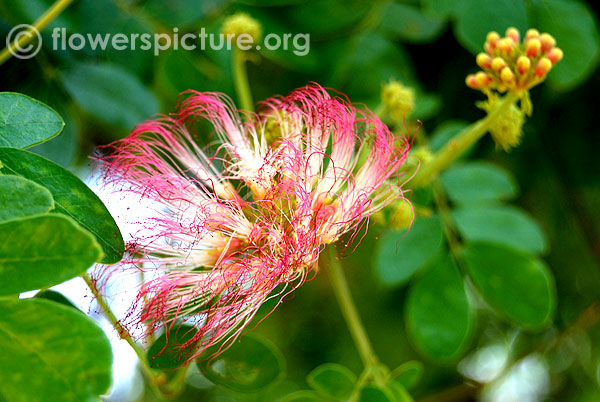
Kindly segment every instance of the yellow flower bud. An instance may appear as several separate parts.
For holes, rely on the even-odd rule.
[[[492,59],[488,54],[484,53],[479,53],[476,58],[476,62],[481,68],[488,69],[491,67]]]
[[[500,77],[502,81],[506,84],[512,83],[515,77],[515,76],[511,69],[507,66],[501,72]]]
[[[539,60],[539,61],[536,67],[535,74],[536,78],[541,78],[545,76],[550,70],[552,67],[552,63],[548,58],[544,57]]]
[[[491,66],[493,70],[497,72],[501,71],[505,66],[506,68],[506,63],[503,59],[499,57],[495,57],[492,61]]]
[[[233,35],[234,40],[238,37],[243,34],[249,35],[252,39],[253,43],[256,43],[260,41],[262,37],[262,26],[257,20],[245,13],[237,13],[225,19],[221,31],[225,35]]]
[[[540,40],[536,38],[533,38],[526,41],[526,55],[531,58],[535,58],[540,54],[541,48],[541,44]]]
[[[414,210],[411,203],[406,199],[399,199],[390,205],[391,215],[389,222],[390,228],[397,230],[401,230],[408,227],[412,224],[415,215]]]
[[[541,48],[542,53],[546,53],[556,45],[556,40],[550,34],[546,33],[542,33],[540,36]]]
[[[389,114],[390,118],[395,121],[402,121],[414,108],[415,94],[413,89],[405,86],[397,81],[393,80],[383,85],[381,93],[381,98],[386,110]]]
[[[433,159],[433,155],[429,149],[425,147],[417,147],[412,150],[411,151],[411,155],[418,160],[418,161],[421,165],[426,163]]]
[[[525,38],[526,41],[532,38],[538,38],[540,34],[540,32],[536,29],[530,29],[528,30],[527,30]]]
[[[562,60],[563,56],[563,52],[560,48],[554,47],[547,53],[546,57],[551,61],[553,65]]]
[[[475,74],[475,79],[480,89],[481,88],[488,86],[491,81],[491,77],[487,74],[481,71]]]
[[[506,30],[505,35],[505,36],[511,38],[514,42],[515,43],[519,43],[520,41],[520,33],[518,29],[514,27],[510,27]]]
[[[525,56],[520,56],[517,60],[516,64],[517,70],[519,74],[524,75],[528,74],[529,71],[531,66],[531,62],[529,58]]]
[[[466,77],[465,81],[466,85],[474,89],[479,89],[479,85],[477,82],[475,74],[470,74]]]
[[[486,42],[490,43],[494,48],[496,43],[500,38],[500,35],[496,32],[494,31],[492,31],[488,33],[486,37]]]
[[[515,43],[512,38],[508,37],[500,39],[497,43],[496,47],[499,51],[507,55],[511,53],[511,52],[515,46]]]

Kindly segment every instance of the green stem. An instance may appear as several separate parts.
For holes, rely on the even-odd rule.
[[[2,64],[12,57],[14,51],[28,44],[36,35],[33,34],[34,30],[40,32],[53,20],[64,11],[64,9],[70,5],[74,0],[56,0],[54,4],[41,16],[34,22],[33,27],[30,31],[31,35],[22,35],[19,40],[13,42],[0,53],[0,66]]]
[[[410,183],[412,188],[421,187],[428,184],[441,171],[466,150],[475,143],[488,131],[490,127],[504,112],[508,108],[520,98],[520,94],[510,92],[495,103],[494,108],[490,111],[486,117],[470,125],[456,136],[428,162],[424,163]]]
[[[246,64],[247,59],[244,51],[237,48],[234,49],[233,70],[236,93],[241,107],[245,110],[254,111],[254,105],[247,75]]]
[[[134,341],[130,333],[119,321],[104,298],[99,292],[95,284],[87,274],[83,274],[82,277],[93,294],[98,304],[101,308],[113,327],[118,333],[121,339],[123,339],[130,345],[137,355],[138,357],[144,374],[157,394],[160,395],[160,391],[156,388],[158,375],[148,364],[145,351]]]
[[[362,323],[351,294],[334,246],[329,246],[329,274],[333,290],[341,310],[365,367],[372,367],[378,365],[378,359],[375,353]]]
[[[189,363],[184,366],[178,369],[175,373],[172,378],[170,378],[168,383],[161,387],[162,394],[168,398],[174,398],[181,393],[185,386],[185,381],[190,367]]]

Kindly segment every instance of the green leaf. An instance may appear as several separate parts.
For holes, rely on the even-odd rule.
[[[507,27],[513,26],[524,33],[528,25],[527,15],[525,6],[523,0],[464,0],[459,3],[455,13],[455,17],[456,21],[454,27],[455,35],[459,41],[466,49],[475,54],[483,51],[483,47],[487,33],[494,30],[503,35]]]
[[[433,41],[441,34],[445,24],[442,20],[424,14],[416,7],[403,4],[393,3],[389,3],[385,9],[379,29],[383,34],[397,40],[412,43],[425,43]]]
[[[477,203],[500,200],[508,200],[517,196],[518,192],[516,181],[510,173],[503,169],[493,164],[486,162],[470,162],[463,164],[451,167],[440,176],[441,182],[449,198],[453,201],[459,203]]]
[[[3,19],[6,19],[14,23],[14,25],[24,23],[32,24],[51,7],[54,2],[53,0],[3,0],[0,4],[0,14],[2,14]],[[61,13],[48,24],[48,31],[56,27],[65,27],[68,29],[72,28],[73,23],[72,19],[68,12],[69,8],[65,12]]]
[[[80,142],[80,135],[79,118],[73,110],[75,106],[64,106],[57,104],[56,106],[64,121],[65,125],[60,135],[52,139],[52,141],[48,141],[28,149],[29,151],[52,161],[66,168],[73,167],[77,159]],[[52,88],[46,88],[51,92]]]
[[[419,90],[416,93],[415,103],[415,107],[410,116],[414,119],[424,120],[433,117],[438,111],[442,105],[442,101],[440,96],[423,92]]]
[[[207,0],[200,2],[192,2],[184,0],[172,0],[167,2],[160,0],[147,0],[144,4],[144,12],[150,15],[166,25],[172,27],[188,27],[203,19],[211,16],[218,15],[228,2],[227,0]]]
[[[493,243],[506,246],[513,249],[534,254],[544,253],[548,247],[547,239],[536,221],[521,209],[510,206],[488,206],[490,207],[464,208],[453,211],[452,215],[457,228],[464,239],[470,242],[482,242]]]
[[[309,373],[307,377],[307,381],[310,386],[318,392],[326,396],[339,400],[345,400],[349,398],[354,388],[357,379],[355,374],[349,369],[343,365],[332,363],[327,363],[319,366]]]
[[[358,401],[361,402],[395,402],[396,400],[392,392],[387,389],[374,385],[367,385],[360,390]]]
[[[274,15],[258,10],[252,10],[252,16],[261,22],[265,33],[277,35],[282,38],[288,34],[292,35],[285,50],[284,46],[269,49],[265,46],[261,46],[258,50],[261,55],[279,65],[297,72],[308,74],[317,72],[319,67],[319,63],[323,61],[318,46],[311,42],[305,31],[291,30],[289,24],[282,20],[278,14]]]
[[[54,202],[51,193],[45,188],[32,181],[17,176],[7,175],[0,175],[0,222],[7,220],[45,213],[54,208]]]
[[[420,0],[423,7],[424,13],[433,17],[442,18],[446,19],[453,15],[457,7],[457,2],[461,0]]]
[[[543,32],[547,32],[554,36],[557,41],[557,46],[564,51],[564,58],[552,70],[548,78],[550,85],[562,90],[568,90],[581,83],[595,71],[600,55],[600,36],[596,18],[589,5],[579,1],[547,0],[542,1],[537,0],[532,2],[531,16],[536,28]]]
[[[72,220],[68,217],[56,214],[48,214],[6,221],[0,224],[0,295],[8,295],[41,288],[58,284],[85,272],[101,254],[101,250],[92,235],[82,229]]]
[[[283,13],[279,14],[282,19],[292,26],[311,34],[311,40],[325,39],[329,39],[337,36],[341,33],[356,30],[362,21],[373,7],[371,3],[358,0],[320,0],[318,1],[303,1],[298,6],[289,8],[287,15]]]
[[[343,42],[342,50],[335,61],[334,68],[330,69],[331,79],[332,84],[350,94],[353,99],[369,100],[375,98],[379,101],[381,84],[392,79],[396,79],[407,85],[411,86],[415,83],[414,74],[414,67],[408,53],[400,45],[380,36],[370,33],[357,35],[350,40]]]
[[[182,50],[172,50],[161,55],[159,59],[156,71],[156,79],[162,90],[166,91],[169,95],[175,98],[182,92],[190,88],[203,88],[207,86],[207,78],[202,70],[203,64],[210,65],[206,60],[196,57],[188,51]]]
[[[78,307],[70,300],[59,292],[49,289],[41,290],[33,296],[36,298],[48,300],[73,308],[74,308],[80,311]]]
[[[378,278],[381,282],[389,286],[397,286],[405,283],[417,272],[429,264],[436,256],[443,246],[443,235],[442,224],[438,216],[428,218],[415,220],[411,228],[407,231],[388,231],[383,235],[375,252],[375,271]]]
[[[407,297],[405,314],[407,333],[417,348],[426,356],[438,362],[448,362],[453,361],[460,357],[468,344],[472,329],[472,313],[465,290],[462,277],[453,260],[448,256],[443,256],[434,262],[428,271],[411,286]]]
[[[320,395],[313,391],[302,390],[300,391],[294,392],[282,398],[280,402],[323,402],[323,398]]]
[[[67,92],[71,95],[76,103],[87,113],[99,121],[110,126],[129,131],[137,124],[147,119],[159,111],[159,104],[155,95],[141,83],[138,78],[125,69],[118,65],[106,64],[77,64],[72,68],[60,72],[60,79]]]
[[[269,341],[263,337],[256,334],[246,334],[227,349],[216,357],[212,356],[214,351],[197,360],[197,365],[206,378],[215,383],[240,392],[250,392],[257,391],[279,380],[283,375],[285,368],[285,361],[280,351]]]
[[[182,346],[187,342],[191,340],[197,332],[196,327],[187,325],[178,325],[174,324],[166,330],[166,332],[156,339],[147,352],[147,356],[150,367],[157,369],[174,369],[182,366],[196,351],[195,345]]]
[[[519,325],[526,328],[539,328],[548,325],[551,321],[555,309],[556,299],[554,279],[552,273],[542,260],[526,255],[502,246],[482,243],[474,243],[467,246],[464,252],[464,257],[468,271],[473,283],[487,303],[499,314]]]
[[[98,262],[109,264],[118,262],[124,254],[124,243],[120,232],[113,218],[98,197],[78,178],[68,171],[52,162],[29,152],[10,148],[0,148],[0,173],[20,176],[33,181],[47,188],[52,194],[55,202],[56,212],[69,216],[95,236],[105,255]]]
[[[404,386],[397,382],[391,381],[386,385],[388,389],[394,396],[396,402],[415,402]]]
[[[50,400],[65,402],[76,402],[97,400],[99,395],[106,393],[111,383],[112,369],[112,350],[108,339],[100,327],[88,317],[73,309],[50,301],[37,299],[0,299],[0,378],[2,389],[2,396],[9,402],[42,402]]]
[[[154,34],[150,26],[151,21],[135,13],[123,12],[115,2],[111,0],[79,1],[73,9],[76,13],[77,20],[83,22],[76,30],[77,33],[85,36],[90,35],[105,37],[108,33],[113,37],[117,34],[123,34],[130,38],[132,34],[137,34],[139,39],[143,35]],[[143,77],[150,73],[155,58],[153,51],[141,49],[143,43],[138,39],[135,46],[128,46],[124,49],[118,49],[110,45],[103,49],[99,46],[94,47],[88,42],[82,51],[89,60],[93,57],[106,60],[124,67],[138,76]]]
[[[64,127],[64,123],[60,116],[52,109],[48,106],[34,99],[22,94],[7,92],[0,92],[0,146],[6,146],[18,148],[27,148],[46,141],[58,135]]]
[[[403,386],[404,388],[409,389],[413,387],[419,380],[422,376],[424,372],[424,367],[423,363],[419,361],[413,360],[402,364],[392,371],[391,378],[396,382]]]

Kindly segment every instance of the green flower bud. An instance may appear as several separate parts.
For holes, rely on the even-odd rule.
[[[233,39],[236,40],[240,35],[244,34],[249,35],[252,39],[253,43],[256,43],[260,41],[262,37],[262,27],[260,22],[245,13],[236,13],[225,20],[221,29],[221,33],[225,35],[233,35]]]

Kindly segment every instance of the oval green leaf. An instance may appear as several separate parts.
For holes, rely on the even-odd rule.
[[[551,322],[556,303],[555,286],[553,275],[544,262],[539,259],[523,254],[511,249],[497,245],[481,243],[474,243],[467,246],[464,251],[464,257],[470,278],[486,302],[500,315],[523,327],[532,329],[544,327]]]
[[[453,260],[448,256],[443,256],[436,260],[425,274],[412,285],[408,294],[405,313],[407,332],[417,349],[426,356],[438,362],[447,362],[454,361],[462,355],[469,341],[472,329],[472,312],[465,290],[462,277]]]
[[[54,202],[50,191],[34,182],[17,176],[9,175],[0,175],[0,222],[7,220],[45,213],[54,208]]]
[[[50,400],[65,402],[75,402],[95,400],[107,391],[111,383],[112,369],[112,352],[110,342],[100,327],[88,317],[72,308],[46,300],[36,299],[0,299],[0,378],[2,389],[2,397],[9,402],[42,402]]]
[[[483,51],[483,46],[488,32],[494,30],[504,35],[506,28],[513,26],[524,32],[528,26],[527,13],[524,2],[520,0],[464,0],[458,3],[454,14],[455,20],[454,31],[456,37],[459,41],[466,49],[475,54]]]
[[[382,236],[375,254],[375,263],[376,275],[381,282],[389,286],[396,286],[406,283],[415,273],[429,264],[441,249],[443,244],[443,229],[439,217],[435,216],[428,218],[415,220],[409,231],[389,231]]]
[[[70,300],[62,294],[58,292],[51,289],[40,290],[40,291],[34,295],[34,298],[49,300],[69,307],[74,308],[80,311],[78,307]]]
[[[16,149],[0,147],[0,173],[20,176],[33,181],[47,188],[52,193],[55,204],[55,212],[69,216],[84,228],[93,234],[102,248],[104,255],[98,262],[109,264],[119,262],[124,253],[124,242],[120,232],[114,220],[100,199],[78,178],[67,170],[44,158],[26,151]]]
[[[493,164],[485,162],[472,162],[451,167],[440,176],[441,182],[448,196],[452,201],[463,204],[470,203],[479,203],[500,200],[507,200],[516,197],[518,193],[518,189],[516,181],[510,173],[503,169]]]
[[[424,372],[424,367],[423,363],[419,361],[413,360],[402,364],[392,371],[391,378],[396,382],[403,386],[404,388],[409,389],[416,385],[419,380],[422,376]]]
[[[600,55],[600,37],[597,20],[589,5],[579,1],[547,0],[531,2],[531,14],[536,28],[549,33],[555,37],[558,47],[564,51],[565,58],[553,68],[548,78],[550,85],[562,90],[568,90],[581,83],[596,69]]]
[[[168,26],[177,27],[186,27],[191,26],[201,20],[219,13],[220,10],[226,6],[228,2],[225,0],[214,0],[203,2],[191,2],[184,0],[174,0],[167,2],[159,0],[147,0],[144,4],[144,13],[152,17]]]
[[[166,332],[156,339],[147,352],[147,357],[150,367],[157,369],[174,369],[182,366],[196,351],[194,345],[182,346],[191,340],[197,332],[196,327],[187,325],[174,325],[165,331]]]
[[[456,227],[467,242],[480,242],[493,243],[506,246],[513,249],[534,254],[544,253],[548,247],[548,242],[543,232],[535,220],[524,211],[518,208],[510,206],[491,206],[476,208],[462,208],[452,212]]]
[[[367,385],[360,390],[358,401],[361,402],[395,402],[396,400],[395,396],[390,390],[374,385]]]
[[[132,129],[135,125],[147,119],[159,111],[159,104],[155,95],[141,83],[138,78],[120,66],[109,64],[78,64],[74,68],[61,72],[60,77],[62,83],[67,91],[84,111],[102,123],[128,131]]]
[[[81,274],[87,270],[101,254],[101,249],[91,234],[84,230],[68,217],[56,214],[48,214],[6,221],[0,224],[0,295],[8,295],[37,289],[58,284]]]
[[[363,33],[356,36],[351,40],[343,44],[343,49],[340,53],[331,70],[331,82],[354,98],[370,100],[374,94],[373,88],[379,88],[381,84],[393,78],[398,80],[409,86],[416,86],[414,67],[409,55],[399,44],[372,33]],[[362,77],[358,81],[356,77]]]
[[[323,398],[317,393],[313,391],[302,390],[300,391],[294,392],[282,398],[280,402],[323,402]]]
[[[395,398],[395,402],[415,402],[404,386],[399,383],[395,381],[392,381],[387,384],[389,391],[391,391]]]
[[[422,13],[417,7],[395,3],[389,3],[383,13],[383,16],[378,30],[385,35],[397,40],[404,42],[415,43],[425,43],[433,41],[442,33],[445,23],[442,19],[433,17]]]
[[[349,369],[342,365],[334,363],[327,363],[319,366],[309,373],[307,377],[307,383],[314,389],[322,395],[333,398],[337,400],[345,400],[349,398],[354,388],[357,378],[355,374]]]
[[[226,350],[213,358],[209,352],[206,357],[202,357],[196,362],[199,368],[206,378],[215,383],[240,392],[251,392],[260,390],[277,381],[281,378],[285,370],[285,361],[280,351],[269,341],[263,337],[256,334],[247,334],[237,341]]]
[[[431,16],[442,19],[448,19],[453,15],[457,8],[457,2],[461,0],[421,0],[421,3],[424,13]]]
[[[36,100],[25,95],[9,92],[2,92],[0,95],[0,146],[4,146],[24,149],[46,141],[58,135],[64,127],[64,123],[61,117],[52,109],[48,106]]]

